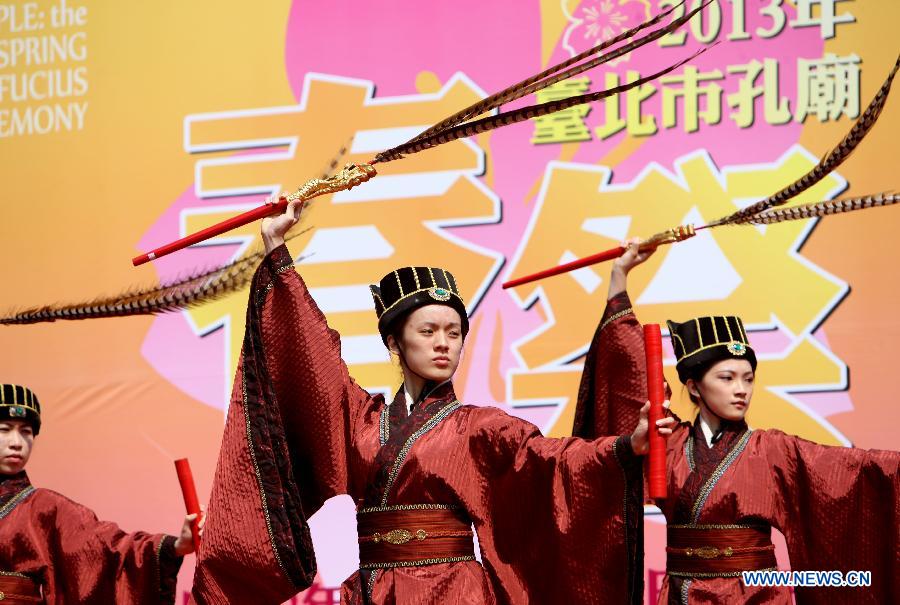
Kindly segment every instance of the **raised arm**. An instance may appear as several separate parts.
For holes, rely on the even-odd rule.
[[[627,241],[628,251],[614,262],[609,284],[609,296],[606,308],[596,330],[585,360],[573,428],[573,435],[589,438],[625,434],[633,428],[646,401],[646,375],[643,330],[633,311],[626,289],[628,272],[648,259],[652,252],[638,252],[637,239]]]
[[[251,305],[255,305],[258,340],[253,343],[260,385],[271,389],[272,400],[277,406],[296,480],[304,486],[303,503],[308,515],[313,513],[326,499],[349,491],[349,456],[358,427],[377,404],[351,377],[341,355],[340,335],[330,328],[293,264],[293,258],[283,243],[268,255],[253,284]]]
[[[655,251],[656,249],[644,252],[639,251],[638,246],[640,238],[631,238],[622,244],[627,247],[625,254],[615,260],[611,272],[607,299],[611,300],[620,294],[625,293],[627,289],[627,275],[632,269],[646,261]]]
[[[251,287],[244,341],[223,438],[195,580],[193,595],[198,604],[225,602],[281,603],[311,584],[317,570],[307,519],[330,497],[349,492],[352,445],[367,414],[376,415],[382,400],[372,398],[351,379],[342,359],[339,334],[331,330],[294,266],[283,235],[296,221],[298,207],[292,203],[284,215],[263,221],[263,237],[268,253],[254,277]]]

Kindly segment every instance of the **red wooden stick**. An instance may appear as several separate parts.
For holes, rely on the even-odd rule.
[[[201,511],[189,462],[186,458],[175,460],[176,470],[183,495],[186,510],[188,514],[198,514],[191,526],[194,545],[195,550],[199,549],[200,542],[199,527],[200,517]]]
[[[137,256],[132,259],[133,266],[137,266],[200,242],[222,234],[265,217],[285,212],[288,204],[287,200],[282,197],[275,202],[267,203],[257,208],[236,216],[180,239],[160,247],[148,253]]]
[[[644,329],[648,398],[650,402],[648,439],[649,443],[648,476],[649,494],[652,499],[667,498],[666,471],[666,454],[665,439],[657,430],[656,421],[665,417],[665,411],[663,407],[665,396],[662,360],[661,331],[658,324],[645,324]]]
[[[505,289],[549,277],[620,257],[626,252],[626,248],[618,247],[608,250],[542,271],[503,283],[501,288]],[[695,230],[693,226],[688,225],[677,227],[654,235],[638,244],[639,251],[643,252],[654,250],[660,245],[673,243],[687,239],[695,235]]]
[[[594,264],[614,259],[623,255],[626,250],[623,246],[608,250],[542,271],[506,282],[502,284],[502,288],[506,289],[571,271]]]

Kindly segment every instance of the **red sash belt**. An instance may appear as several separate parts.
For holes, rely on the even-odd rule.
[[[774,549],[770,536],[771,531],[769,527],[742,525],[669,525],[667,529],[667,574],[681,577],[737,577],[744,571],[776,569]]]
[[[18,574],[13,575],[8,572],[0,572],[0,604],[5,605],[33,605],[36,603],[44,603],[40,590],[39,585],[30,578]]]
[[[474,560],[471,522],[462,510],[448,505],[419,504],[358,510],[357,517],[361,569],[371,569],[427,565],[460,561]]]

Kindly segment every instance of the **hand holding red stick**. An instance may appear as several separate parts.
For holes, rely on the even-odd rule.
[[[506,289],[564,273],[595,264],[615,259],[626,254],[627,248],[620,246],[599,253],[505,282],[502,284],[502,288]],[[673,243],[695,236],[695,229],[689,225],[674,228],[657,234],[639,243],[638,248],[641,253],[653,250],[661,245]]]
[[[192,536],[195,550],[199,549],[200,541],[200,532],[199,534],[201,515],[201,510],[190,466],[188,461],[185,457],[184,459],[175,460],[175,465],[184,500],[186,511],[189,514],[197,514],[196,518],[192,521],[191,526]]]
[[[305,202],[319,196],[350,189],[359,184],[367,181],[376,175],[375,168],[370,164],[347,164],[341,171],[334,175],[324,178],[311,179],[294,192],[271,200],[257,208],[226,220],[190,235],[133,258],[132,263],[137,266],[200,242],[204,241],[260,219],[284,213],[290,202]]]

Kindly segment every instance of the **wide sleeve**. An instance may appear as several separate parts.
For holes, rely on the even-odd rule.
[[[53,519],[41,518],[35,520],[44,527],[54,527],[54,534],[48,542],[51,552],[53,574],[58,580],[54,588],[56,602],[79,603],[158,604],[172,605],[175,601],[176,581],[182,558],[176,555],[174,548],[175,537],[162,534],[150,534],[143,532],[125,533],[115,523],[100,521],[92,511],[54,492],[55,506],[46,508],[38,516],[54,515]]]
[[[779,502],[775,518],[786,540],[792,570],[810,570],[871,571],[872,586],[867,588],[797,588],[797,603],[900,603],[900,452],[824,446],[771,429],[765,433],[765,445]]]
[[[278,247],[266,257],[252,280],[242,352],[234,384],[194,582],[193,597],[199,603],[229,602],[280,603],[310,585],[317,571],[307,520],[328,498],[348,491],[350,453],[356,425],[376,402],[352,380],[342,359],[339,335],[329,327],[295,268],[287,246]]]
[[[641,603],[643,590],[640,458],[633,454],[629,437],[612,437],[590,441],[577,438],[547,439],[531,424],[490,407],[473,411],[471,449],[483,486],[475,520],[483,562],[503,603]]]
[[[635,316],[628,294],[623,292],[610,299],[595,333],[586,356],[576,407],[573,435],[588,438],[630,433],[638,422],[640,410],[646,400],[646,366],[642,326]]]

